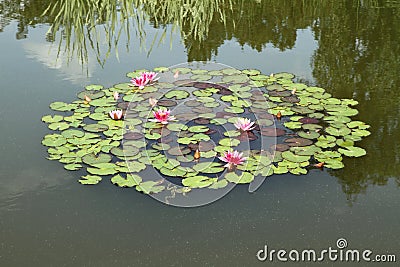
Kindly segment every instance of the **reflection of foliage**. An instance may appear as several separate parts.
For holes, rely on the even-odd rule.
[[[134,8],[131,1],[116,1],[112,0],[98,1],[93,0],[89,1],[77,0],[79,1],[67,1],[57,2],[49,7],[44,13],[48,13],[52,15],[56,14],[48,33],[53,39],[60,29],[65,42],[65,49],[71,57],[75,51],[81,60],[87,60],[88,56],[87,45],[89,45],[96,54],[98,62],[102,65],[105,59],[101,60],[101,40],[105,39],[107,44],[107,50],[105,54],[107,57],[111,50],[114,48],[118,57],[118,49],[117,45],[122,32],[126,34],[129,44],[130,34],[130,24],[134,21],[136,27],[137,35],[142,43],[144,40],[143,24],[145,20],[142,12]],[[60,48],[63,41],[60,37]]]
[[[400,85],[400,48],[398,44],[400,40],[400,9],[374,8],[366,6],[357,6],[347,3],[333,5],[330,10],[320,14],[321,19],[318,25],[313,28],[319,43],[319,48],[316,52],[313,59],[314,69],[313,73],[318,84],[323,84],[333,94],[343,97],[349,97],[353,96],[360,100],[360,119],[368,121],[375,133],[362,144],[369,151],[373,151],[373,155],[368,156],[362,161],[356,163],[350,160],[348,165],[355,166],[349,170],[331,173],[340,179],[344,190],[351,198],[364,191],[370,183],[379,185],[386,184],[389,178],[398,176],[399,172],[397,167],[400,162],[399,153],[400,149],[399,106],[399,93],[397,89]]]

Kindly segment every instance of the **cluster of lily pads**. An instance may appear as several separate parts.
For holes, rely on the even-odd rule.
[[[281,73],[265,75],[256,70],[240,70],[224,68],[210,70],[198,68],[176,67],[160,67],[154,69],[154,73],[147,70],[137,70],[126,75],[133,80],[106,88],[100,85],[88,85],[72,103],[54,102],[49,107],[59,114],[47,115],[42,118],[53,132],[44,137],[42,144],[48,147],[48,159],[61,161],[67,170],[83,172],[78,182],[85,184],[96,184],[106,177],[110,177],[112,183],[121,187],[134,187],[145,194],[158,193],[171,189],[171,183],[181,186],[178,192],[184,194],[196,188],[220,189],[230,184],[251,183],[255,178],[287,173],[306,174],[310,169],[319,168],[339,169],[344,167],[343,157],[361,157],[367,152],[360,147],[355,146],[355,142],[370,134],[368,125],[363,122],[350,119],[359,113],[354,107],[358,102],[351,99],[340,99],[333,97],[322,88],[295,82],[293,73]]]

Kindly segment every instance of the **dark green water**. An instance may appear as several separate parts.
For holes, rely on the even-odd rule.
[[[0,266],[241,266],[274,265],[278,262],[257,262],[256,254],[265,244],[274,249],[323,249],[335,245],[338,238],[346,238],[350,248],[370,249],[376,254],[396,254],[399,259],[400,181],[400,89],[400,5],[393,1],[234,1],[231,6],[220,0],[220,10],[207,13],[212,19],[202,25],[201,38],[193,32],[192,19],[184,19],[174,27],[175,20],[161,9],[156,12],[148,5],[144,6],[144,17],[132,22],[130,36],[123,30],[116,46],[112,43],[108,57],[104,31],[111,19],[101,18],[97,53],[87,41],[87,55],[82,61],[65,41],[61,42],[61,51],[58,56],[60,36],[45,36],[56,15],[40,16],[52,1],[0,1],[0,116],[1,130],[0,153]],[[372,134],[359,144],[368,151],[367,156],[356,159],[345,159],[345,168],[339,171],[314,170],[305,176],[273,175],[255,193],[249,194],[246,187],[237,187],[224,198],[208,206],[190,209],[169,207],[133,190],[118,188],[104,181],[97,186],[82,186],[76,182],[79,178],[75,173],[65,171],[60,163],[48,161],[40,139],[49,131],[39,118],[50,112],[48,105],[55,100],[71,102],[86,84],[97,83],[109,86],[126,80],[125,73],[134,69],[167,66],[193,60],[208,60],[226,64],[236,68],[256,68],[267,74],[284,71],[293,73],[304,80],[325,88],[335,97],[357,99],[359,112],[357,118],[371,125]],[[64,25],[64,40],[68,40],[68,25]],[[165,29],[165,40],[158,42]],[[337,265],[326,260],[325,265]],[[380,265],[395,266],[392,262]],[[297,263],[302,267],[311,263]]]

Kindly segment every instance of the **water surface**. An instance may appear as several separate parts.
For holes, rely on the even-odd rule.
[[[393,253],[400,257],[398,248],[400,209],[400,172],[397,167],[400,162],[399,100],[400,96],[400,10],[394,2],[376,1],[231,1],[218,1],[218,7],[207,6],[211,1],[203,1],[205,12],[197,14],[204,23],[196,24],[195,20],[173,18],[174,6],[170,4],[169,15],[146,4],[138,20],[130,19],[130,32],[122,30],[117,44],[104,41],[104,30],[114,21],[105,17],[98,25],[100,53],[86,45],[87,55],[80,58],[64,38],[59,48],[60,35],[50,36],[46,34],[55,19],[54,15],[40,16],[48,5],[56,1],[1,1],[0,6],[0,116],[1,130],[0,153],[2,158],[0,177],[0,266],[162,266],[205,266],[255,266],[258,262],[254,254],[266,244],[274,248],[324,248],[334,245],[339,236],[346,238],[351,248],[368,248],[377,253]],[[193,60],[219,62],[238,68],[256,68],[267,74],[284,71],[293,73],[302,80],[323,87],[335,97],[357,99],[360,113],[357,118],[371,125],[372,134],[359,144],[369,152],[364,158],[344,159],[345,168],[339,171],[313,170],[305,176],[273,175],[255,193],[249,194],[246,187],[237,186],[229,195],[210,205],[192,209],[169,207],[133,190],[117,188],[105,180],[97,186],[83,186],[77,183],[78,174],[64,170],[60,163],[48,161],[40,139],[49,131],[39,118],[51,112],[47,106],[54,101],[72,101],[86,84],[99,83],[108,86],[127,80],[124,73],[139,68],[154,68]],[[63,27],[65,35],[76,21],[70,18]],[[115,13],[121,19],[123,10]],[[134,5],[137,1],[123,1]],[[197,26],[201,34],[194,33]]]

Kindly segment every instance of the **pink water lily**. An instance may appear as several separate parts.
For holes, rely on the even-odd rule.
[[[237,129],[244,131],[249,131],[254,129],[254,122],[251,122],[251,120],[247,118],[238,118],[236,122],[234,124]]]
[[[149,119],[149,121],[156,122],[158,122],[162,124],[168,124],[169,121],[171,121],[175,120],[175,117],[170,115],[171,111],[169,109],[165,109],[161,108],[156,111],[153,111],[153,116],[154,114],[155,119]]]
[[[123,114],[122,110],[113,110],[109,112],[109,116],[114,120],[121,120],[123,116]]]
[[[158,76],[157,78],[157,73],[153,72],[145,72],[141,74],[141,76],[146,78],[147,79],[149,84],[150,84],[158,80],[159,78]]]
[[[116,90],[113,95],[114,99],[117,100],[119,99],[119,94]]]
[[[236,166],[239,165],[243,164],[246,159],[247,158],[243,157],[243,153],[239,153],[238,151],[227,151],[225,152],[224,152],[223,156],[218,157],[220,160],[227,163],[227,164],[223,166],[231,169]]]
[[[144,88],[149,82],[149,81],[146,76],[140,75],[142,76],[139,76],[135,78],[131,79],[131,83],[135,86],[136,86],[140,89],[144,89]]]

